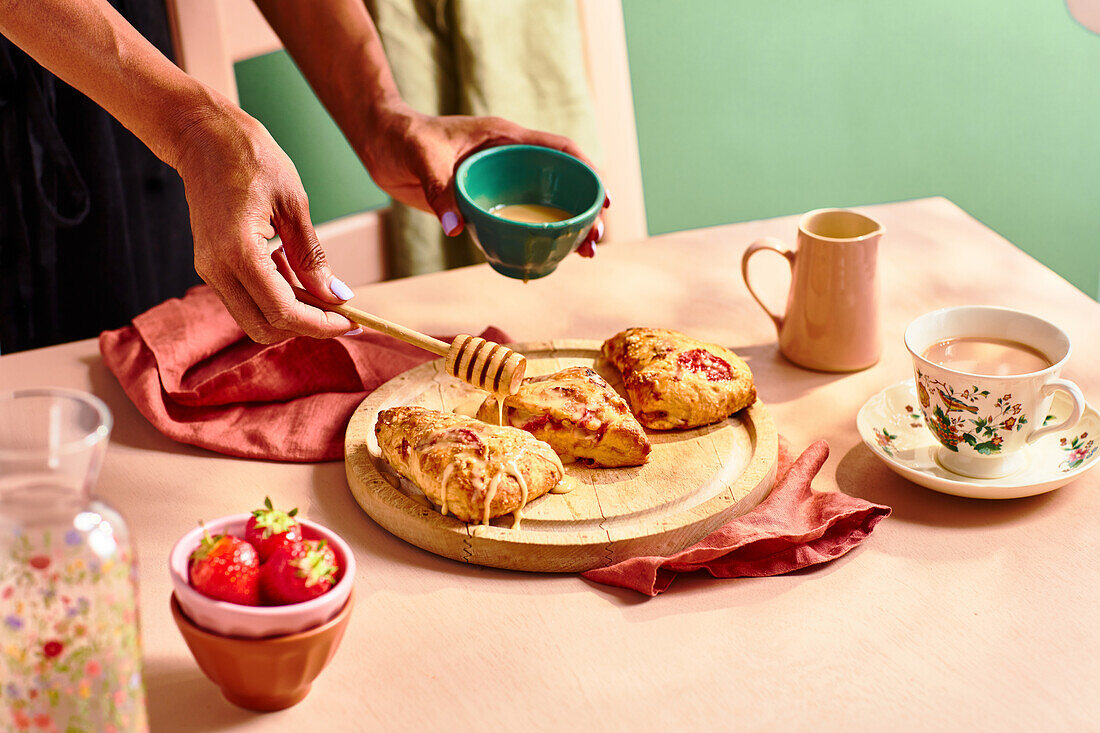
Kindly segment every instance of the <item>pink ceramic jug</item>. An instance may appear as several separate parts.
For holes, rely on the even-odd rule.
[[[882,344],[876,271],[877,247],[884,230],[880,224],[866,215],[843,209],[821,209],[804,214],[799,223],[796,251],[789,249],[782,241],[769,237],[758,240],[748,247],[742,258],[742,274],[750,293],[772,319],[777,329],[780,351],[793,363],[816,370],[841,372],[859,370],[875,364],[881,355]],[[753,289],[748,276],[748,260],[760,250],[770,250],[785,256],[791,268],[791,280],[785,313],[779,316],[770,311]]]

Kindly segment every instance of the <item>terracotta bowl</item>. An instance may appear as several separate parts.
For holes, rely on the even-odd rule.
[[[296,633],[329,621],[344,607],[352,587],[356,570],[354,556],[349,546],[331,530],[308,520],[300,519],[304,539],[325,539],[334,550],[340,566],[336,584],[327,593],[306,602],[279,606],[249,606],[213,599],[203,595],[188,584],[188,557],[199,544],[203,530],[198,526],[182,537],[171,550],[169,567],[176,598],[186,615],[198,626],[221,635],[256,638]],[[211,535],[225,533],[243,538],[249,513],[222,517],[205,523]]]
[[[174,593],[170,603],[173,618],[198,664],[206,676],[219,686],[225,698],[236,706],[257,711],[274,711],[290,707],[306,697],[314,680],[332,659],[341,641],[351,613],[353,599],[351,595],[336,616],[322,625],[297,633],[261,639],[252,639],[219,635],[201,628],[185,615]]]

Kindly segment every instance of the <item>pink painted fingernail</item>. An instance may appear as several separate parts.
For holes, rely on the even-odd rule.
[[[334,296],[342,300],[351,300],[354,296],[354,292],[341,280],[333,276],[329,284],[330,289]]]
[[[452,236],[457,232],[459,224],[458,216],[452,211],[446,211],[441,218],[441,224],[444,231],[447,236]]]
[[[357,327],[351,330],[350,330],[343,335],[345,336],[354,336],[363,333],[364,329],[361,327]]]

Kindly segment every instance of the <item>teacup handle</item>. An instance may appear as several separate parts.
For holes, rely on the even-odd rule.
[[[1059,423],[1038,428],[1029,435],[1026,442],[1030,444],[1042,436],[1059,430],[1071,428],[1079,421],[1083,414],[1085,403],[1083,394],[1077,385],[1072,381],[1060,379],[1055,379],[1043,385],[1040,390],[1044,396],[1049,396],[1060,390],[1065,392],[1070,396],[1073,403],[1071,413],[1067,419]]]
[[[791,250],[781,240],[771,237],[764,237],[752,243],[743,254],[741,266],[743,279],[750,293],[754,299],[772,320],[778,332],[782,327],[785,316],[780,316],[771,312],[754,290],[750,282],[748,272],[748,263],[751,256],[761,251],[766,250],[775,252],[787,259],[789,266],[793,269],[797,253]]]

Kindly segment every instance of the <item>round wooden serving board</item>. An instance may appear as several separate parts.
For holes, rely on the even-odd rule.
[[[487,394],[444,373],[439,360],[414,368],[384,384],[364,400],[350,419],[345,440],[345,461],[349,485],[358,503],[374,521],[400,538],[436,554],[464,562],[525,571],[576,572],[638,556],[667,555],[688,547],[736,516],[748,512],[767,496],[775,479],[778,439],[771,417],[760,401],[722,422],[688,431],[648,431],[653,449],[646,465],[626,468],[592,468],[573,463],[564,466],[575,488],[567,494],[547,494],[531,502],[524,510],[520,529],[512,529],[513,515],[498,518],[489,525],[472,525],[444,515],[409,481],[399,478],[380,457],[374,430],[378,411],[398,405],[415,405],[472,415]],[[622,380],[616,369],[600,357],[600,342],[567,340],[509,345],[528,358],[527,376],[536,376],[576,365],[591,366],[622,393]]]

